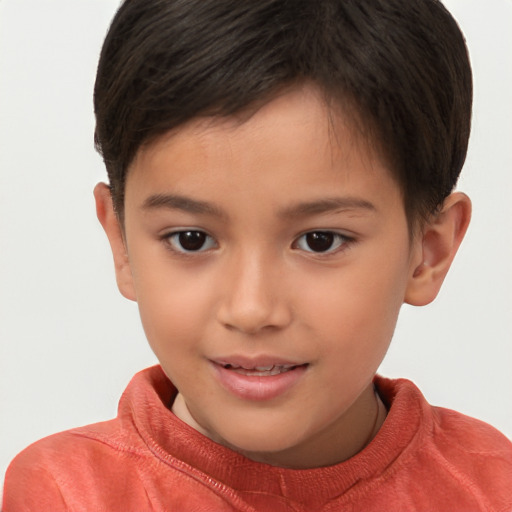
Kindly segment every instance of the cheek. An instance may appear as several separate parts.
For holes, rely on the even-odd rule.
[[[153,258],[153,264],[145,267],[141,273],[134,272],[134,281],[137,294],[137,300],[142,323],[149,342],[153,349],[157,353],[179,350],[190,350],[200,337],[200,331],[208,325],[211,310],[209,306],[212,302],[211,292],[212,288],[208,286],[208,282],[195,272],[188,269],[179,269],[165,261],[159,264]]]
[[[405,288],[404,265],[377,263],[377,258],[369,258],[365,261],[361,259],[358,263],[332,273],[323,283],[317,281],[308,284],[307,308],[309,323],[314,325],[321,334],[322,339],[329,339],[331,343],[322,347],[319,343],[319,350],[328,349],[335,355],[350,361],[355,365],[366,364],[379,364],[385,353],[391,340],[403,299]]]

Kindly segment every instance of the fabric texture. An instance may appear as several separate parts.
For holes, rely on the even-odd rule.
[[[121,399],[117,419],[50,436],[30,446],[16,457],[6,473],[3,512],[71,512],[217,511],[296,511],[380,511],[394,512],[437,511],[464,512],[481,511],[512,512],[512,443],[489,425],[449,410],[430,406],[415,385],[404,379],[392,380],[376,376],[375,385],[389,412],[384,424],[372,442],[358,454],[346,461],[330,467],[305,470],[284,469],[255,462],[208,439],[178,419],[169,409],[177,391],[158,365],[135,375]]]

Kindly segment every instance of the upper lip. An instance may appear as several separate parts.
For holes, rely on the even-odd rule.
[[[226,366],[239,367],[249,370],[253,370],[258,368],[277,367],[285,366],[287,367],[302,366],[306,363],[276,356],[264,355],[253,357],[237,355],[227,357],[223,357],[211,359],[212,362],[218,365],[226,367]]]

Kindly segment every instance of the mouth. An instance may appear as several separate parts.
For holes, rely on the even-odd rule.
[[[302,380],[307,372],[310,363],[298,363],[267,357],[262,357],[258,359],[251,359],[236,357],[228,360],[212,361],[215,370],[214,375],[223,388],[239,399],[253,401],[268,401],[291,392]]]

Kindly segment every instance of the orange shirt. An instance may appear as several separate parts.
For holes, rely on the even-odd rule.
[[[217,512],[230,511],[363,511],[367,512],[462,511],[512,512],[512,443],[490,426],[452,411],[430,406],[416,387],[407,380],[392,380],[376,377],[375,384],[389,412],[385,422],[375,438],[365,449],[347,461],[330,467],[305,470],[284,469],[255,462],[208,439],[178,419],[169,409],[176,391],[157,365],[136,375],[121,398],[117,419],[50,436],[32,445],[16,457],[7,471],[5,482],[3,512],[48,512],[213,511]]]

